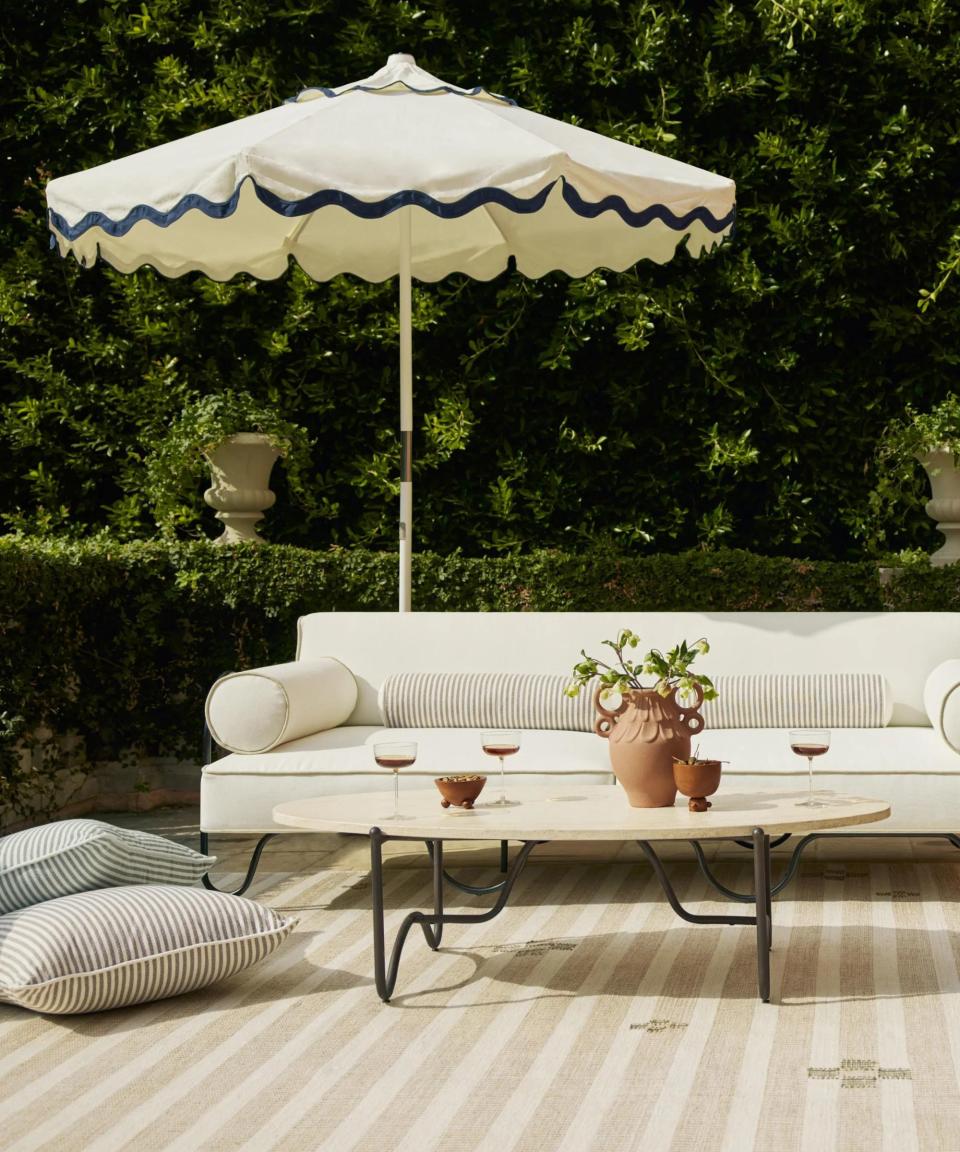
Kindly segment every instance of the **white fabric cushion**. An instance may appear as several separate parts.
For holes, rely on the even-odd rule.
[[[275,665],[227,675],[218,680],[210,690],[206,703],[206,719],[213,737],[221,747],[236,753],[257,753],[309,734],[336,727],[349,717],[357,702],[357,684],[350,670],[338,660],[330,657]]]
[[[181,887],[140,885],[80,893],[18,910],[0,918],[0,1000],[45,1013],[62,1014],[99,1011],[166,997],[200,988],[231,975],[265,958],[283,941],[297,922],[251,901],[223,893]]]
[[[946,746],[930,727],[890,727],[883,728],[837,728],[832,730],[829,752],[814,760],[814,776],[847,773],[877,777],[890,773],[919,775],[941,773],[960,777],[960,758]],[[724,774],[755,774],[773,777],[806,773],[808,761],[790,751],[787,729],[706,729],[693,738],[693,746],[702,758],[714,758],[724,760]],[[882,785],[871,784],[873,791],[864,793],[883,797]],[[867,790],[866,780],[861,788]]]
[[[497,760],[482,753],[478,731],[467,729],[395,729],[353,725],[309,736],[256,756],[225,756],[204,768],[204,777],[301,776],[314,777],[318,796],[326,790],[325,776],[351,778],[359,790],[369,777],[379,781],[378,787],[391,786],[392,774],[374,764],[372,745],[382,740],[415,740],[418,745],[417,763],[401,772],[401,778],[429,778],[454,772],[480,772],[493,776],[498,770]],[[915,773],[943,772],[960,774],[960,758],[929,728],[889,728],[831,730],[831,750],[815,764],[815,770],[872,773],[894,772]],[[506,774],[563,778],[569,774],[611,774],[608,742],[592,734],[551,731],[524,731],[519,753],[505,760]],[[773,774],[786,774],[806,769],[806,762],[790,751],[786,729],[706,729],[692,740],[701,757],[728,760],[725,771]]]
[[[929,674],[924,687],[924,704],[928,715],[934,728],[950,748],[955,752],[960,753],[960,659],[951,659],[940,664]]]
[[[203,855],[186,846],[153,834],[120,828],[95,820],[78,819],[60,821],[0,837],[0,914],[55,898],[92,889],[123,885],[157,883],[191,885],[197,883],[216,861],[215,857]]]
[[[401,777],[432,777],[463,772],[478,772],[492,775],[499,771],[498,760],[482,752],[479,729],[429,728],[389,728],[381,726],[343,726],[291,741],[260,755],[226,756],[204,767],[205,776],[263,775],[343,775],[355,778],[374,777],[391,786],[393,774],[374,763],[373,744],[383,741],[414,740],[419,747],[416,764],[402,770]],[[557,775],[582,772],[611,774],[608,742],[593,734],[550,730],[522,731],[520,753],[505,760],[506,772]]]

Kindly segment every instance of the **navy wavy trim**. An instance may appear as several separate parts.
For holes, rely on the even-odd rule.
[[[403,81],[395,81],[389,84],[376,87],[358,84],[339,92],[331,88],[316,86],[301,90],[297,95],[286,99],[283,103],[297,103],[307,92],[318,92],[329,98],[336,98],[354,91],[360,91],[376,93],[381,92],[400,84],[411,92],[419,94],[433,94],[440,92],[467,97],[474,97],[482,93],[490,98],[516,107],[516,100],[493,93],[481,86],[477,86],[469,90],[456,89],[447,85],[439,85],[430,89],[415,88]]]
[[[524,199],[497,188],[480,188],[452,203],[443,203],[420,191],[404,190],[376,202],[366,202],[339,190],[321,190],[300,200],[285,200],[247,177],[253,183],[258,199],[274,212],[292,218],[303,216],[330,205],[337,205],[364,219],[379,219],[407,205],[416,205],[443,219],[456,219],[488,203],[497,204],[518,214],[531,214],[541,210],[557,181],[552,182],[531,198]],[[91,228],[98,227],[111,236],[122,237],[138,222],[147,220],[159,227],[169,227],[189,211],[197,209],[215,220],[229,217],[237,209],[243,180],[232,196],[225,202],[213,202],[199,194],[187,194],[169,211],[163,212],[149,205],[136,205],[122,220],[114,221],[101,212],[92,211],[72,226],[53,209],[49,209],[49,224],[70,242]],[[587,201],[561,176],[563,198],[572,211],[585,218],[594,218],[607,211],[615,211],[628,226],[641,228],[658,219],[675,231],[683,231],[696,220],[717,235],[735,222],[735,208],[719,220],[705,207],[700,206],[681,216],[676,215],[664,205],[656,204],[639,211],[631,210],[621,196],[611,195],[598,202]]]

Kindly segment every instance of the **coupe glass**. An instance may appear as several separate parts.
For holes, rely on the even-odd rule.
[[[827,806],[825,802],[814,798],[813,787],[813,758],[823,755],[830,749],[830,731],[822,729],[789,730],[789,739],[791,750],[797,755],[806,757],[808,761],[808,796],[804,801],[799,801],[797,805],[813,808],[818,808]]]
[[[399,811],[399,771],[414,764],[417,757],[417,743],[410,741],[401,742],[384,742],[374,744],[373,749],[375,761],[381,767],[390,769],[394,775],[394,804],[393,815],[385,819],[397,820],[401,818]]]
[[[483,751],[489,755],[498,757],[500,768],[500,795],[498,799],[491,802],[491,806],[512,806],[519,802],[508,800],[506,796],[504,768],[504,757],[518,753],[520,745],[520,732],[515,730],[486,730],[481,732],[481,740]]]

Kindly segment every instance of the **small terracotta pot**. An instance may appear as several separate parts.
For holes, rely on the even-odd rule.
[[[442,796],[441,804],[445,809],[452,805],[472,809],[488,778],[484,775],[466,775],[453,777],[435,778],[434,782]]]
[[[687,762],[676,760],[673,764],[673,776],[678,791],[689,798],[688,807],[691,811],[705,811],[711,806],[706,797],[716,792],[720,784],[722,764],[720,760],[702,760]]]

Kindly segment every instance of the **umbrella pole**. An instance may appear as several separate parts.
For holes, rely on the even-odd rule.
[[[412,505],[413,399],[411,272],[411,220],[409,207],[399,209],[400,237],[399,285],[400,408],[401,462],[399,535],[399,612],[411,611]]]

